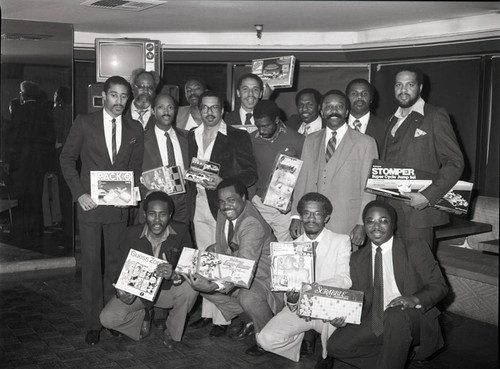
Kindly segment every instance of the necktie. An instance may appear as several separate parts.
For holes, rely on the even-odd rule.
[[[149,110],[146,109],[144,110],[136,110],[136,111],[139,115],[139,120],[144,127],[145,122],[144,121],[144,117],[145,113]]]
[[[304,135],[307,136],[310,132],[310,128],[309,124],[306,124],[304,128]]]
[[[114,117],[111,122],[112,122],[112,161],[113,165],[116,159],[117,152],[116,145],[116,120]]]
[[[230,220],[228,220],[229,224],[228,230],[228,234],[227,241],[228,245],[232,252],[234,252],[238,250],[238,248],[236,244],[231,240],[233,240],[234,232],[234,225],[232,221]]]
[[[250,125],[252,124],[251,119],[253,115],[252,113],[246,113],[246,118],[244,124],[245,125]]]
[[[372,312],[372,331],[376,336],[380,336],[383,332],[383,316],[384,312],[383,299],[383,271],[381,247],[377,247],[376,251],[374,269],[373,295]]]
[[[168,165],[169,167],[177,165],[176,164],[175,155],[173,146],[172,141],[168,132],[165,132],[166,142],[167,151]]]
[[[333,155],[335,151],[336,141],[336,136],[337,132],[333,130],[332,135],[332,136],[328,142],[326,152],[326,160],[327,164],[328,162]]]
[[[361,126],[361,122],[357,119],[353,122],[354,128],[356,131],[360,131]]]

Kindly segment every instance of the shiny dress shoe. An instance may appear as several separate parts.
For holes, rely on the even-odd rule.
[[[239,340],[237,341],[243,340],[255,334],[254,326],[252,322],[249,322],[235,335],[233,337],[234,340]]]
[[[246,354],[252,356],[262,356],[268,353],[260,346],[256,344],[256,345],[253,346],[249,348],[245,351]]]
[[[203,328],[207,326],[211,323],[211,319],[209,318],[201,318],[196,321],[190,324],[189,326],[196,329],[201,328]]]
[[[100,335],[100,331],[98,330],[88,330],[86,336],[85,341],[87,344],[92,346],[97,344],[99,341]]]
[[[227,333],[226,332],[228,328],[228,325],[213,325],[212,329],[210,331],[209,336],[212,337],[220,337]]]
[[[314,353],[315,349],[314,341],[305,340],[305,338],[302,342],[300,352],[300,357],[303,358],[307,358],[311,357]]]
[[[151,310],[151,313],[149,310],[145,309],[146,313],[143,321],[141,326],[140,335],[140,339],[142,339],[148,336],[151,332],[151,324],[154,314]]]
[[[323,356],[319,356],[318,358],[315,366],[314,369],[333,369],[334,363],[334,358],[330,356],[327,356],[326,360],[321,357]]]
[[[230,338],[234,338],[244,327],[244,325],[242,321],[239,321],[235,323],[234,322],[230,325],[227,331],[227,336]]]
[[[170,350],[174,348],[175,342],[170,335],[167,330],[166,328],[163,332],[163,338],[162,343],[164,347]]]

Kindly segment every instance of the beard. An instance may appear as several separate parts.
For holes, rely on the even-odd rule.
[[[143,93],[139,95],[134,99],[134,106],[135,104],[137,108],[144,109],[149,108],[150,104],[151,105],[153,98],[152,96],[147,93]]]

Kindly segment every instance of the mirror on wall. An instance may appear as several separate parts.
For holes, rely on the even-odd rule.
[[[61,174],[58,158],[73,119],[73,26],[69,24],[38,22],[3,19],[1,27],[2,45],[1,79],[0,206],[0,262],[7,262],[73,256],[74,252],[73,212],[71,195]]]

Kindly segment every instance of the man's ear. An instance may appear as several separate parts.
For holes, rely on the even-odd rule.
[[[423,82],[419,87],[419,91],[421,94],[423,87]]]
[[[332,216],[328,215],[325,217],[325,222],[324,222],[326,225],[329,221],[331,217]]]
[[[237,96],[240,98],[241,98],[240,92],[238,88],[236,91]]]

